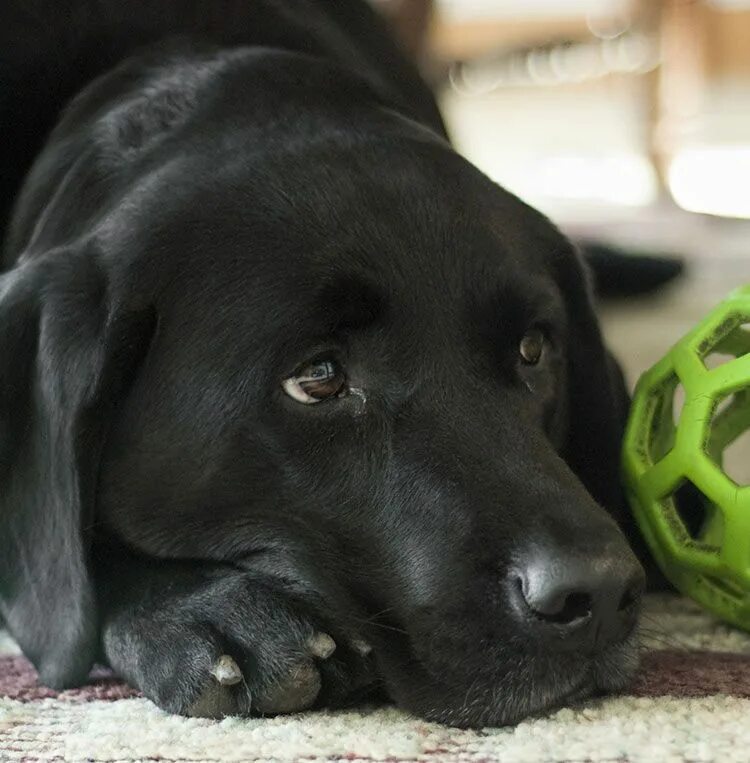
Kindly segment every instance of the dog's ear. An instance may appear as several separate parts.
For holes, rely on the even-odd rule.
[[[101,259],[89,247],[75,251],[55,251],[20,262],[14,269],[0,276],[0,535],[0,610],[10,631],[37,668],[42,682],[53,687],[71,686],[86,679],[98,647],[96,601],[87,561],[100,456],[113,410],[123,396],[147,348],[155,326],[154,311],[147,307],[126,309],[106,275]]]
[[[568,395],[568,433],[563,456],[593,497],[622,521],[626,507],[620,475],[620,449],[630,402],[622,373],[616,361],[605,347],[594,308],[589,274],[579,254],[571,249],[556,257],[557,278],[566,303],[569,324]]]

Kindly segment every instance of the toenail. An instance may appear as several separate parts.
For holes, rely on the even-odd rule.
[[[229,686],[237,684],[243,680],[243,676],[241,671],[234,659],[228,655],[221,655],[212,668],[211,673],[220,685]]]
[[[357,652],[361,656],[365,656],[369,655],[372,651],[372,646],[364,640],[360,639],[354,639],[350,645],[353,651]]]
[[[336,648],[336,644],[333,638],[328,634],[320,632],[311,637],[307,643],[309,649],[313,656],[324,660],[329,658],[334,652]]]

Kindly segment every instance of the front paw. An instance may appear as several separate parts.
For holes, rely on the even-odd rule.
[[[216,718],[232,715],[272,714],[302,711],[318,704],[341,705],[354,695],[360,696],[374,681],[373,665],[366,645],[341,634],[331,635],[331,628],[303,610],[301,605],[273,586],[234,572],[199,580],[186,588],[184,581],[176,592],[168,588],[155,599],[153,593],[138,605],[118,608],[105,622],[103,638],[106,657],[116,671],[166,711],[193,716]]]
[[[298,647],[291,650],[295,656],[294,660],[282,657],[285,667],[280,670],[272,665],[257,666],[253,672],[252,666],[248,677],[231,655],[223,654],[213,664],[198,696],[183,712],[188,716],[213,718],[249,713],[274,714],[295,712],[311,708],[321,691],[322,677],[316,661],[329,659],[337,646],[330,635],[321,632],[310,638],[307,645],[309,655],[301,656],[303,650]],[[245,654],[243,661],[247,664],[249,655]],[[255,683],[255,691],[250,687]]]

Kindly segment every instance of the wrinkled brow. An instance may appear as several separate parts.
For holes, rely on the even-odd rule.
[[[335,277],[324,284],[318,292],[316,300],[317,308],[322,317],[327,330],[331,332],[344,332],[368,327],[383,317],[387,307],[387,300],[384,291],[360,276],[342,275]]]
[[[494,345],[510,337],[517,340],[532,324],[541,327],[555,334],[565,331],[565,311],[562,296],[553,281],[542,276],[509,276],[498,280],[485,282],[476,293],[470,294],[467,300],[467,311],[470,322],[484,341],[488,341]]]

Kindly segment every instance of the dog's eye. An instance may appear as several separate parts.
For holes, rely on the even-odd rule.
[[[530,329],[525,334],[521,340],[519,347],[519,353],[523,363],[530,365],[534,365],[538,364],[542,357],[545,345],[545,337],[543,332],[538,329]]]
[[[283,388],[290,397],[299,402],[306,404],[314,404],[341,394],[345,390],[346,378],[339,364],[333,360],[325,359],[313,362],[303,367],[292,376],[285,379],[282,383]]]

